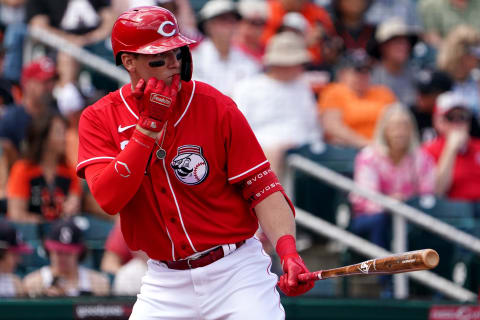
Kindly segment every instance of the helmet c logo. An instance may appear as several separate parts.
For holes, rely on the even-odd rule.
[[[162,22],[157,31],[160,34],[165,37],[170,37],[174,35],[176,31],[176,29],[174,26],[173,30],[167,33],[164,29],[166,25],[176,26],[175,25],[173,22],[169,21],[165,21],[163,22]]]

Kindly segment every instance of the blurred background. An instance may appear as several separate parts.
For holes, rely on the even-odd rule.
[[[479,319],[478,295],[480,287],[480,0],[57,0],[0,0],[0,319],[127,319],[140,287],[148,259],[143,252],[131,252],[122,238],[118,217],[106,215],[91,196],[85,181],[75,177],[78,142],[78,121],[83,108],[130,81],[125,69],[115,66],[109,35],[116,17],[128,8],[145,5],[159,5],[175,13],[182,33],[197,41],[192,47],[193,79],[207,82],[234,99],[251,126],[271,164],[296,206],[298,249],[311,271],[342,266],[397,252],[431,248],[440,253],[440,264],[435,270],[390,276],[358,276],[317,281],[314,289],[299,298],[282,298],[288,319]],[[282,273],[271,245],[260,230],[257,235],[273,259],[272,272]]]

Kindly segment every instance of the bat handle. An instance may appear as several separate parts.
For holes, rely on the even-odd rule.
[[[321,270],[319,271],[311,272],[300,274],[298,276],[298,280],[302,282],[304,282],[320,280],[322,279],[322,272]]]

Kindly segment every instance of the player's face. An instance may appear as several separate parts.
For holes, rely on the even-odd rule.
[[[134,55],[129,55],[131,59],[128,59],[127,64],[123,63],[127,69],[131,74],[133,79],[138,79],[142,78],[146,81],[152,77],[162,80],[168,85],[170,85],[173,76],[180,73],[181,69],[182,57],[180,47],[163,53],[152,55],[146,55],[142,54]]]

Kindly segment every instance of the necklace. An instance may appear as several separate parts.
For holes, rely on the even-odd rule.
[[[164,159],[166,155],[166,151],[163,148],[164,139],[166,134],[166,129],[167,123],[166,121],[162,129],[162,140],[160,145],[158,142],[158,140],[155,140],[155,142],[158,147],[157,151],[156,152],[156,157],[161,160],[162,159]]]

